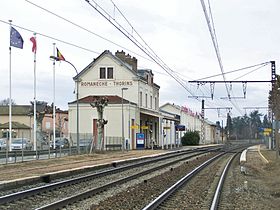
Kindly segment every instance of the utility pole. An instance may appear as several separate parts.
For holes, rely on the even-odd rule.
[[[204,102],[204,98],[202,101],[202,106],[201,115],[202,119],[201,128],[201,140],[202,144],[205,144],[205,111]]]
[[[270,91],[269,100],[269,107],[271,108],[272,112],[272,120],[274,116],[275,118],[275,129],[272,129],[273,133],[272,137],[276,138],[275,139],[275,145],[276,155],[276,159],[279,159],[279,129],[280,111],[280,106],[279,108],[280,100],[280,76],[275,74],[277,73],[276,72],[275,61],[271,61],[272,82],[272,90]]]
[[[103,112],[106,105],[107,107],[108,103],[108,98],[104,97],[97,97],[95,101],[92,103],[89,104],[94,108],[96,107],[97,109],[98,116],[97,125],[98,135],[97,133],[98,139],[98,145],[100,146],[100,150],[102,150],[103,152],[104,146],[104,137],[103,135],[104,125],[108,123],[108,121],[103,119]]]

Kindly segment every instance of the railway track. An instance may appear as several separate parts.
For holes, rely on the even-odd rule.
[[[173,185],[161,194],[155,199],[143,208],[143,210],[162,209],[162,210],[169,209],[212,209],[210,210],[218,209],[219,205],[220,197],[222,190],[224,181],[226,177],[227,172],[231,163],[235,157],[239,154],[239,150],[233,154],[225,152],[214,157],[206,161],[202,164],[187,174]]]
[[[189,159],[210,151],[204,149],[200,150],[195,150],[182,152],[178,152],[172,155],[166,155],[162,157],[133,164],[89,175],[54,183],[39,187],[7,195],[0,197],[1,208],[6,209],[50,209],[59,208],[76,202],[80,200],[101,192],[107,189],[121,184],[153,172],[172,165],[184,160]],[[213,152],[213,148],[209,150]],[[108,182],[108,180],[113,180]]]

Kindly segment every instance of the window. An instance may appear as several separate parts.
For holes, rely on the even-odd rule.
[[[155,109],[157,109],[157,98],[155,96]]]
[[[145,107],[149,107],[147,106],[148,102],[147,94],[145,94]]]
[[[46,129],[50,129],[51,125],[50,127],[50,122],[46,122],[46,126],[45,124],[46,128]]]
[[[152,102],[152,96],[150,96],[150,107],[152,110],[152,104],[153,100]]]
[[[104,67],[100,67],[100,79],[113,79],[113,67],[106,67],[108,68]]]
[[[107,70],[107,79],[113,79],[113,68],[112,67],[108,67]]]
[[[141,108],[143,106],[142,101],[142,92],[140,92],[139,100],[140,106]]]
[[[102,67],[100,69],[100,79],[105,79],[106,77],[106,68]]]

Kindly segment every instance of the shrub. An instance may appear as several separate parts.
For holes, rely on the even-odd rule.
[[[188,133],[187,131],[181,139],[182,143],[183,146],[192,145],[199,145],[200,135],[199,137],[199,132],[197,131],[189,131]]]

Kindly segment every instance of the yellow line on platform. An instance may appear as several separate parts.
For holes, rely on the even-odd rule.
[[[260,156],[264,159],[266,163],[270,163],[269,162],[263,155],[260,151],[260,145],[258,145],[259,147],[258,148],[258,152]]]

